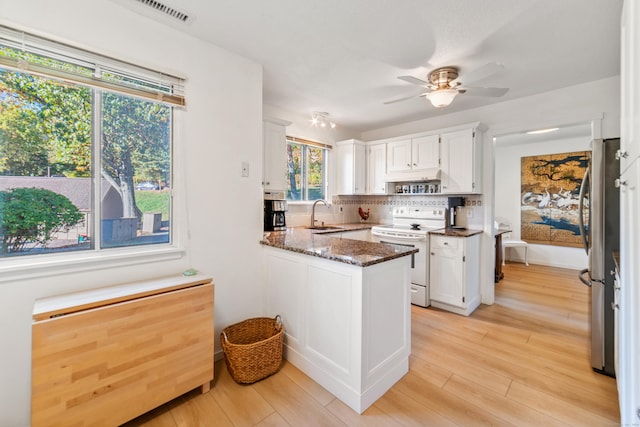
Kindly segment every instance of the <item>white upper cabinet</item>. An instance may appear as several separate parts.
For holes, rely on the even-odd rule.
[[[625,1],[621,23],[621,85],[622,89],[621,94],[621,139],[620,143],[621,165],[621,172],[625,171],[634,160],[640,157],[640,107],[640,97],[636,82],[640,73],[640,30],[639,26],[640,20],[640,6],[634,1]]]
[[[387,181],[434,180],[438,178],[439,158],[439,137],[436,133],[431,135],[415,136],[405,139],[395,140],[387,143],[387,166],[386,177]]]
[[[439,135],[430,135],[421,137],[413,138],[411,146],[412,150],[412,161],[411,165],[413,170],[437,169],[439,166],[439,160],[440,156],[439,149]]]
[[[366,190],[366,147],[364,142],[353,139],[351,140],[336,142],[337,193],[342,195],[365,194]]]
[[[468,128],[440,134],[441,182],[441,192],[444,194],[476,194],[481,192],[480,177],[481,179],[481,149],[480,145],[482,140],[478,127],[470,127]]]
[[[285,191],[287,187],[286,178],[287,159],[286,156],[286,131],[285,125],[269,121],[263,121],[263,186],[265,190],[276,190]]]
[[[411,156],[411,139],[400,140],[387,143],[387,172],[389,173],[410,171],[412,159]]]
[[[386,186],[385,177],[387,164],[386,161],[386,155],[387,153],[385,144],[369,145],[368,152],[368,175],[367,173],[368,181],[368,194],[386,194]]]
[[[438,135],[430,135],[426,136],[415,137],[410,139],[394,141],[387,144],[387,173],[417,171],[435,168],[438,168],[439,156],[439,139]]]

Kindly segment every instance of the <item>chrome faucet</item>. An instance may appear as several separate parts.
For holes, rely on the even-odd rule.
[[[330,205],[327,201],[322,199],[318,199],[313,203],[312,210],[310,227],[314,228],[316,220],[315,217],[315,211],[316,205],[320,202],[321,202],[327,207],[331,206]]]

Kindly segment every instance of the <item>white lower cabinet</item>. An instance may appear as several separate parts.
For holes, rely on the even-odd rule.
[[[285,329],[285,356],[288,361],[332,393],[356,412],[361,413],[381,396],[408,371],[408,360],[411,346],[410,337],[411,330],[409,293],[410,277],[410,257],[403,257],[365,267],[327,260],[276,248],[264,247],[268,316],[281,315]]]
[[[480,305],[479,264],[480,234],[467,237],[456,237],[431,234],[430,239],[430,297],[432,306],[467,316]]]

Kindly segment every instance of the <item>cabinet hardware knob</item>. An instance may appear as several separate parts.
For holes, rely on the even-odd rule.
[[[409,167],[412,165],[409,163],[407,163],[407,166]]]
[[[616,188],[620,188],[622,186],[626,186],[627,184],[627,182],[622,180],[619,177],[617,180],[616,178],[614,183]]]

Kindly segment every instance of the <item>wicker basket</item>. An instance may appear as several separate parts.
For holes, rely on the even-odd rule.
[[[256,318],[248,319],[225,328],[221,333],[220,340],[225,356],[226,365],[233,379],[237,382],[243,384],[253,383],[273,374],[279,370],[282,360],[284,328],[279,315],[274,318]]]

